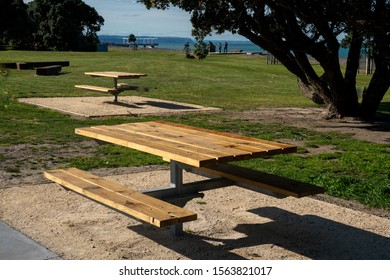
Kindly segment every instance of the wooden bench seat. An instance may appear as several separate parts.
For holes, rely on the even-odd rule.
[[[57,75],[62,70],[62,66],[60,65],[52,65],[48,66],[40,67],[36,68],[36,75]]]
[[[69,61],[44,61],[42,62],[14,62],[4,63],[0,63],[0,67],[22,70],[31,69],[39,67],[44,67],[54,65],[59,65],[63,67],[71,66]]]
[[[199,168],[199,171],[226,178],[232,181],[237,185],[245,184],[255,188],[264,189],[275,193],[298,198],[316,194],[324,193],[324,189],[320,187],[311,184],[293,180],[286,178],[238,166],[229,164],[220,164],[215,166]]]
[[[179,224],[186,222],[192,221],[197,219],[197,214],[169,203],[138,192],[116,183],[75,168],[52,170],[44,172],[44,176],[48,179],[53,181],[63,186],[84,196],[120,212],[151,224],[158,227],[162,227]]]
[[[102,87],[98,86],[86,85],[75,85],[76,88],[78,88],[93,91],[105,93],[108,93],[115,94],[120,92],[120,90],[113,88]]]

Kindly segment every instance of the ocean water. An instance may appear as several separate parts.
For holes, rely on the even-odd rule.
[[[239,41],[241,42],[229,42],[228,45],[228,52],[233,51],[241,51],[245,53],[261,52],[265,53],[265,51],[258,46],[250,42],[244,42]],[[174,43],[159,43],[159,45],[155,47],[158,48],[174,50],[183,50],[184,48],[184,44]],[[218,42],[213,42],[213,43],[216,47],[216,52],[218,52]],[[194,50],[194,43],[190,43],[190,48]],[[224,44],[224,41],[220,43]],[[223,50],[223,45],[222,47],[222,52]]]
[[[158,49],[179,50],[184,50],[184,46],[187,42],[190,44],[190,48],[194,50],[194,42],[191,38],[171,37],[157,37],[153,42],[158,44],[154,47]],[[254,53],[258,52],[262,53],[266,53],[266,51],[249,41],[228,41],[228,51],[240,51],[244,53]],[[112,35],[100,35],[99,38],[101,43],[105,44],[122,45],[126,45],[127,40],[126,36]],[[341,59],[346,59],[349,50],[340,48],[339,55]],[[224,41],[218,41],[210,40],[216,46],[216,50],[218,53],[218,43],[221,42],[224,46]],[[139,49],[143,47],[142,45],[139,45]],[[147,38],[151,38],[152,37],[144,36]],[[207,43],[211,42],[206,40],[206,44]],[[223,52],[223,45],[222,50]]]
[[[262,53],[266,54],[268,52],[256,45],[250,42],[243,42],[239,41],[241,42],[230,42],[228,46],[228,51],[235,51],[239,50],[243,52],[244,53]],[[163,42],[158,44],[155,48],[167,49],[172,50],[183,50],[184,48],[184,44],[180,43],[171,43]],[[349,49],[346,49],[340,48],[339,53],[339,57],[342,59],[346,59],[348,55]],[[218,42],[213,42],[213,43],[216,47],[216,52],[218,52]],[[190,43],[190,48],[194,50],[194,43]],[[223,45],[222,47],[222,52],[223,50]]]
[[[191,38],[171,37],[158,37],[154,38],[153,42],[157,44],[155,48],[163,49],[176,50],[184,50],[184,46],[187,42],[190,44],[190,48],[194,50],[194,42]],[[228,41],[228,51],[232,51],[253,52],[265,52],[260,47],[254,44],[249,41]],[[126,36],[112,35],[99,35],[99,39],[101,43],[105,44],[120,45],[122,46],[127,44],[127,40]],[[212,40],[212,42],[216,47],[216,51],[218,51],[218,43],[220,42],[224,45],[224,41],[216,41]],[[143,42],[141,37],[137,37],[139,40],[139,48],[143,48],[142,43]],[[145,36],[143,38],[153,38],[151,37]],[[207,44],[211,41],[205,41]],[[223,46],[222,49],[223,52]]]

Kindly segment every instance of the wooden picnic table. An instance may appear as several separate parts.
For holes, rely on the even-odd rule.
[[[109,126],[99,126],[76,129],[76,134],[78,134],[114,144],[121,145],[126,147],[135,149],[162,157],[166,162],[175,161],[196,167],[200,167],[235,161],[244,160],[257,157],[295,152],[297,148],[290,145],[232,134],[219,132],[162,121],[152,121],[148,122],[141,122],[131,123]]]
[[[114,95],[114,102],[118,102],[117,98],[120,93],[127,90],[138,90],[144,87],[142,87],[135,85],[124,83],[118,83],[118,80],[123,79],[137,79],[141,77],[147,76],[147,74],[112,71],[102,71],[98,72],[85,72],[84,74],[94,77],[98,77],[113,78],[113,88],[104,87],[89,85],[76,85],[75,87],[87,90],[100,92],[109,93]]]
[[[94,175],[75,169],[58,170],[46,172],[46,177],[73,190],[108,206],[157,226],[171,225],[174,234],[181,234],[183,230],[183,222],[191,221],[196,219],[196,214],[190,211],[170,205],[159,199],[234,185],[281,198],[288,196],[301,197],[324,192],[320,187],[233,165],[228,162],[245,160],[272,155],[291,153],[297,150],[295,146],[227,133],[162,121],[148,121],[106,126],[106,125],[81,128],[75,130],[76,134],[87,136],[102,142],[115,144],[134,149],[162,157],[165,161],[170,162],[170,183],[168,187],[145,191],[141,194],[105,180]],[[191,183],[183,184],[183,170],[204,176],[209,179]],[[149,201],[153,198],[158,200]]]

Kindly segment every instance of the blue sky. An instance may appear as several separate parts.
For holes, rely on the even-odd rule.
[[[154,9],[148,10],[144,5],[139,3],[135,0],[84,0],[84,2],[90,6],[95,8],[100,15],[106,20],[99,33],[101,35],[120,35],[127,36],[130,34],[148,36],[162,36],[185,37],[191,37],[191,33],[192,27],[190,21],[190,15],[184,11],[174,7],[167,10],[162,10]],[[239,35],[234,35],[227,33],[222,35],[214,35],[207,39],[224,40],[247,40]],[[25,0],[26,3],[31,1]]]
[[[163,11],[155,9],[147,10],[143,4],[138,3],[134,0],[84,0],[85,3],[95,8],[100,15],[106,20],[101,30],[100,34],[111,35],[128,35],[132,33],[136,35],[166,36],[191,37],[191,24],[189,20],[189,14],[176,8],[172,8],[168,10]]]
[[[85,3],[95,8],[100,15],[105,19],[105,23],[99,34],[110,35],[128,35],[132,33],[136,35],[161,36],[190,37],[192,28],[190,21],[190,17],[189,13],[174,7],[167,10],[152,9],[148,10],[144,5],[139,3],[135,0],[84,0]],[[245,40],[242,36],[227,33],[219,36],[213,35],[212,39],[239,40]]]

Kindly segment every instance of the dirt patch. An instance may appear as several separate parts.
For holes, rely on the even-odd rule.
[[[42,183],[43,181],[42,173],[46,170],[61,166],[68,159],[73,157],[93,155],[98,144],[94,141],[84,141],[77,144],[79,145],[61,145],[49,144],[39,145],[23,144],[11,146],[0,146],[0,155],[2,156],[2,160],[0,160],[0,188],[4,188],[9,187],[27,184],[33,184]]]
[[[323,110],[315,108],[259,108],[258,110],[241,112],[225,112],[226,115],[242,119],[243,121],[247,121],[265,123],[276,123],[284,125],[289,125],[311,129],[326,132],[338,132],[348,134],[357,139],[374,143],[385,144],[390,144],[390,116],[383,116],[374,121],[369,122],[365,122],[354,118],[348,117],[341,119],[324,120]]]
[[[118,98],[118,102],[113,102],[113,97],[109,96],[105,96],[103,97],[68,97],[46,98],[25,98],[17,99],[21,102],[32,104],[37,106],[54,110],[70,115],[85,117],[121,116],[158,115],[197,112],[219,111],[221,109],[210,107],[205,107],[197,105],[144,97],[134,96],[121,96]]]

